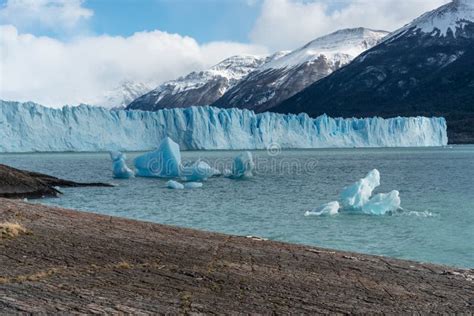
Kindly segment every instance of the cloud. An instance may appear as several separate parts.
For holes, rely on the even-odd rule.
[[[247,53],[252,54],[262,54],[267,53],[266,49],[257,45],[249,45],[231,42],[216,42],[200,45],[192,38],[159,31],[139,32],[127,37],[102,35],[76,38],[70,41],[63,41],[49,37],[43,37],[20,33],[14,26],[2,25],[0,29],[0,99],[26,101],[31,100],[45,105],[58,106],[66,104],[95,103],[107,91],[114,88],[124,81],[133,81],[156,85],[167,80],[174,79],[191,71],[204,69],[232,55]]]
[[[415,0],[411,1],[389,0],[349,0],[336,2],[328,0],[264,0],[262,10],[250,34],[252,42],[264,45],[273,50],[294,49],[318,37],[343,28],[357,27],[361,26],[376,29],[391,31],[399,28],[425,12],[436,8],[443,4],[450,2],[450,0]]]
[[[15,25],[21,31],[45,30],[55,33],[67,32],[71,30],[77,31],[78,24],[79,25],[93,16],[93,11],[83,7],[83,0],[8,0],[0,10],[0,17],[3,24],[8,24]]]

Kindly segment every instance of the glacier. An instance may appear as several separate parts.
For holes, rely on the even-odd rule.
[[[265,149],[277,145],[281,148],[367,147],[389,147],[442,146],[447,145],[447,126],[444,118],[434,118],[418,117],[404,118],[400,117],[388,119],[378,118],[331,118],[325,115],[312,119],[306,114],[286,115],[269,112],[258,114],[248,110],[214,108],[208,106],[170,109],[165,109],[154,112],[118,110],[111,111],[104,108],[82,105],[74,107],[66,106],[59,109],[48,108],[31,102],[21,102],[0,101],[0,152],[127,151],[148,151],[156,148],[161,140],[171,136],[183,150],[222,149],[236,150]]]

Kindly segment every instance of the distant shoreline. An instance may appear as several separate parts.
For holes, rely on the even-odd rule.
[[[441,266],[263,240],[205,232],[39,205],[30,204],[14,200],[0,199],[0,249],[0,309],[5,313],[46,313],[65,312],[88,313],[94,312],[105,313],[269,313],[399,313],[405,312],[474,313],[474,271]],[[18,234],[7,235],[5,223],[19,224]]]

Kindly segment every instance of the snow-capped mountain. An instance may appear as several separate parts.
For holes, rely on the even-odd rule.
[[[449,140],[456,143],[474,142],[474,0],[456,0],[425,14],[388,36],[378,45],[362,54],[350,64],[327,77],[315,83],[273,109],[283,113],[295,113],[306,112],[313,117],[324,113],[334,116],[371,116],[378,115],[383,117],[424,115],[429,116],[433,115],[447,117]]]
[[[149,92],[153,88],[149,85],[141,82],[125,81],[117,87],[109,91],[105,92],[103,97],[99,101],[95,102],[96,105],[112,109],[123,109],[131,102],[141,96]]]
[[[262,112],[269,109],[302,90],[308,86],[351,62],[358,55],[377,44],[383,37],[387,36],[389,32],[372,30],[364,28],[340,30],[312,41],[304,46],[277,59],[267,62],[226,92],[223,96],[212,105],[220,107],[232,107],[252,109],[258,112]]]
[[[410,32],[419,32],[432,35],[445,37],[449,35],[455,37],[458,30],[463,30],[467,24],[474,22],[474,1],[470,0],[453,0],[452,2],[432,11],[426,13],[421,16],[397,31],[392,33],[389,38],[392,39]]]
[[[159,87],[136,99],[127,106],[127,109],[135,109],[155,111],[164,108],[175,108],[186,107],[196,105],[207,105],[214,102],[241,79],[266,62],[267,56],[258,56],[244,55],[242,56],[233,56],[206,70],[198,72],[193,72],[181,78],[163,83]]]

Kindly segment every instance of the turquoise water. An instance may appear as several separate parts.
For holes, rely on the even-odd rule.
[[[1,163],[78,181],[103,181],[118,184],[113,188],[84,188],[62,189],[64,195],[60,198],[39,200],[38,202],[123,217],[240,235],[253,235],[271,239],[408,259],[474,268],[474,146],[455,146],[444,148],[387,149],[335,149],[276,151],[270,154],[264,151],[253,152],[257,162],[257,175],[249,180],[232,180],[224,178],[214,178],[207,181],[201,189],[179,191],[167,189],[164,180],[139,178],[128,180],[115,180],[111,178],[111,163],[107,153],[0,154]],[[343,187],[359,179],[373,168],[380,169],[382,184],[375,192],[385,192],[395,189],[400,191],[404,212],[395,215],[375,216],[343,214],[327,217],[304,217],[305,211],[336,199]],[[184,159],[191,160],[202,158],[220,169],[228,167],[237,152],[225,151],[183,152]],[[128,153],[129,166],[138,153]]]

